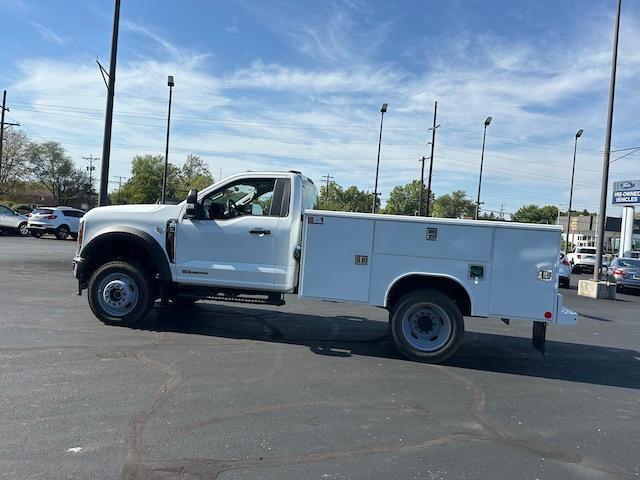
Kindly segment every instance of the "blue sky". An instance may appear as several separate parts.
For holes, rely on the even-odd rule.
[[[216,177],[251,169],[299,169],[316,179],[329,172],[339,184],[373,188],[380,104],[387,102],[380,171],[381,196],[386,199],[392,187],[419,177],[419,157],[429,154],[428,139],[434,99],[439,101],[433,187],[437,195],[461,188],[475,198],[484,118],[494,116],[488,131],[483,182],[484,209],[512,212],[524,203],[567,205],[573,137],[578,128],[586,130],[579,145],[574,206],[593,210],[597,209],[609,74],[615,0],[551,1],[314,1],[181,1],[122,0],[111,176],[128,176],[131,157],[138,153],[163,153],[168,74],[175,75],[173,118],[170,159],[179,165],[190,152],[205,158]],[[80,166],[83,156],[100,156],[106,90],[94,62],[97,56],[108,65],[113,2],[105,0],[0,0],[3,48],[0,52],[0,88],[8,89],[11,114],[35,140],[59,140]],[[629,0],[624,3],[613,148],[640,146],[637,111],[640,73],[640,7]],[[612,163],[612,180],[640,177],[640,152]]]

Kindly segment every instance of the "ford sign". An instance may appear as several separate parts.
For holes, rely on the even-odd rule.
[[[612,205],[620,205],[631,206],[640,205],[640,180],[628,181],[620,181],[614,182],[613,188]]]

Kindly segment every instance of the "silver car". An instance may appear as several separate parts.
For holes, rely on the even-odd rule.
[[[618,291],[620,292],[627,288],[640,289],[640,259],[622,257],[614,259],[608,268],[609,281],[616,281]]]
[[[29,230],[27,226],[29,218],[16,212],[10,208],[4,205],[0,205],[0,230],[14,231],[18,232],[21,236],[25,236],[29,235]]]

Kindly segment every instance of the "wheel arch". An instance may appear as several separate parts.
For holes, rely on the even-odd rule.
[[[148,233],[132,227],[124,226],[113,226],[99,232],[88,241],[82,248],[80,255],[87,267],[83,274],[83,284],[100,265],[112,260],[123,258],[134,260],[143,264],[159,277],[160,283],[168,283],[172,281],[172,277],[168,259],[160,244]]]
[[[475,302],[473,297],[464,285],[456,278],[447,274],[416,272],[409,272],[394,279],[390,284],[385,294],[384,303],[384,307],[391,310],[396,301],[405,294],[414,290],[427,288],[439,291],[447,295],[453,299],[464,316],[469,316],[473,314]]]

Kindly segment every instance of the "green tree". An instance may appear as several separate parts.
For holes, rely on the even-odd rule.
[[[435,201],[433,212],[433,216],[445,218],[459,218],[465,216],[471,216],[475,215],[475,203],[472,201],[466,198],[466,192],[462,190],[458,190],[451,193],[439,196]]]
[[[24,132],[11,129],[5,129],[4,133],[0,177],[0,195],[10,195],[21,182],[26,180],[29,172],[28,157],[28,150],[30,143],[29,137]]]
[[[337,183],[330,183],[328,190],[326,185],[320,186],[320,197],[319,201],[320,207],[325,210],[357,212],[370,212],[372,205],[372,192],[361,190],[355,186],[351,186],[345,189]],[[379,198],[376,206],[379,206]]]
[[[131,175],[118,194],[112,196],[112,201],[120,203],[156,203],[161,197],[164,167],[164,157],[161,155],[150,155],[137,155],[132,159]],[[176,195],[183,190],[180,184],[180,170],[174,165],[169,162],[167,176],[167,199],[183,200]]]
[[[59,205],[69,204],[71,200],[79,199],[87,201],[91,194],[91,189],[88,176],[85,171],[76,168],[73,162],[66,154],[62,146],[56,142],[34,143],[27,146],[27,156],[29,163],[29,171],[34,180],[42,184],[54,197]]]
[[[190,189],[194,188],[200,190],[204,189],[214,183],[214,179],[205,161],[204,161],[198,156],[189,154],[179,173],[180,179],[180,183],[178,191],[175,192],[177,199],[184,199]]]
[[[392,189],[391,193],[384,210],[384,213],[402,215],[414,215],[418,212],[419,206],[419,198],[421,185],[419,180],[415,180],[407,184],[396,186]],[[422,189],[424,201],[426,205],[427,191],[426,186]],[[430,202],[433,206],[434,196],[430,193],[431,198]]]
[[[555,224],[557,220],[558,210],[556,206],[548,205],[541,207],[535,204],[530,204],[519,208],[512,216],[511,220],[516,222],[529,223],[551,224]]]

